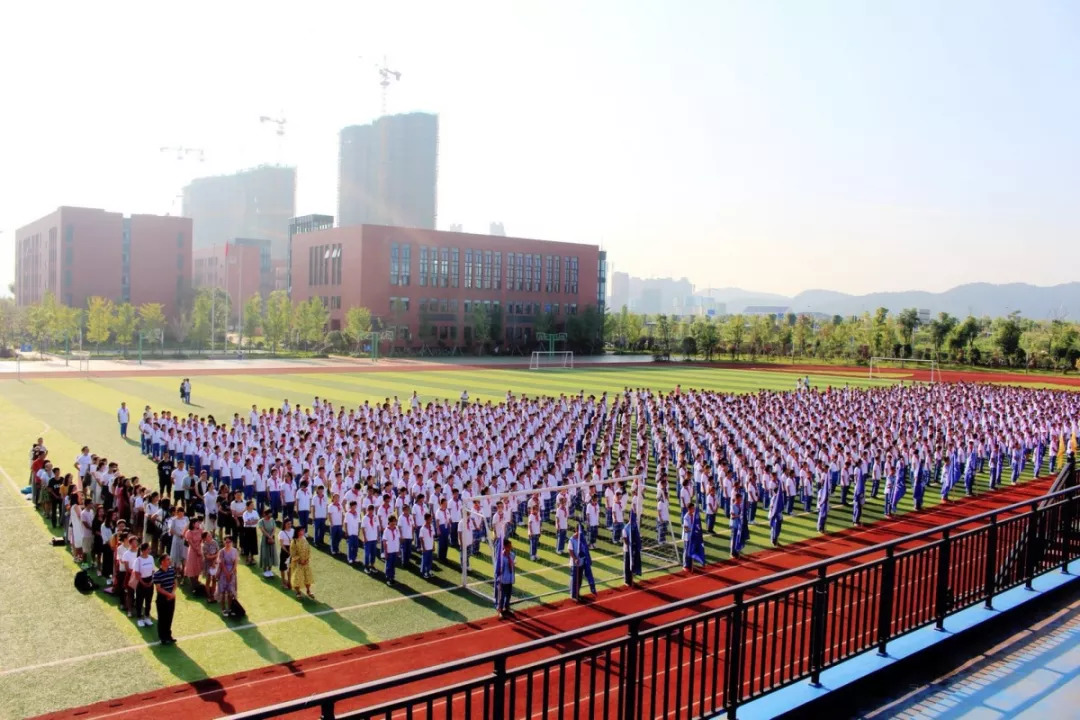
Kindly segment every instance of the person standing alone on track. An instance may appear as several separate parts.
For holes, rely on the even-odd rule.
[[[126,402],[122,402],[120,407],[117,412],[117,419],[119,424],[120,438],[127,439],[127,429],[130,417],[130,412],[126,406]]]

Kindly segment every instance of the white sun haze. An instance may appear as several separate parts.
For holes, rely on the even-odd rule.
[[[344,125],[372,120],[381,105],[376,64],[384,58],[402,76],[388,91],[387,110],[439,112],[439,226],[486,233],[489,221],[502,221],[510,235],[602,243],[613,265],[634,275],[688,277],[700,287],[735,285],[788,294],[813,286],[852,292],[917,288],[937,291],[969,281],[1054,283],[1074,280],[1080,220],[1074,206],[1080,184],[1080,99],[1066,90],[1080,77],[1079,8],[1071,2],[1041,2],[1012,6],[977,2],[896,4],[715,2],[648,3],[366,2],[233,2],[8,3],[0,12],[6,99],[0,143],[0,278],[5,288],[14,275],[13,230],[62,205],[83,205],[127,212],[177,212],[176,194],[191,177],[281,161],[298,166],[298,213],[336,213],[337,133]],[[205,162],[159,151],[164,145],[205,149]],[[281,145],[272,125],[258,119],[283,113],[288,122]]]

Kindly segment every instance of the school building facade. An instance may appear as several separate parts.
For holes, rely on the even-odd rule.
[[[192,222],[190,218],[136,214],[126,217],[121,213],[101,209],[64,206],[16,231],[16,300],[19,307],[39,303],[50,291],[59,303],[86,310],[89,298],[100,295],[117,303],[161,303],[167,317],[175,316],[191,286]]]
[[[368,307],[379,328],[397,329],[396,347],[469,347],[473,341],[473,316],[478,305],[494,315],[498,334],[490,338],[490,344],[505,347],[523,347],[533,342],[535,318],[551,312],[557,325],[589,306],[603,306],[605,258],[597,245],[374,225],[362,225],[304,232],[292,236],[291,261],[291,297],[295,303],[319,297],[329,310],[329,330],[344,330],[347,309],[355,306]]]

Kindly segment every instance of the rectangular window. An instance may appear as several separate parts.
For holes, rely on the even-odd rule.
[[[177,254],[177,270],[183,270],[184,264],[184,258],[182,254]]]
[[[472,249],[465,249],[465,279],[464,286],[467,290],[472,288],[472,274],[473,270],[472,257]]]
[[[484,276],[483,280],[484,284],[483,289],[492,289],[492,277],[491,279],[493,263],[492,251],[488,251],[484,251]]]
[[[530,254],[524,256],[524,290],[528,291],[531,290],[533,270],[532,265],[532,255]]]
[[[448,299],[444,298],[439,301],[439,311],[442,313],[448,313]]]
[[[419,285],[424,288],[427,284],[428,268],[428,247],[424,246],[420,246],[419,267],[418,273],[419,277]]]
[[[396,243],[392,243],[391,246],[390,271],[390,284],[394,286],[398,285],[399,269],[399,245]]]
[[[474,259],[474,269],[473,273],[474,281],[474,288],[478,289],[482,288],[483,266],[483,252],[479,250],[475,250],[473,255]]]
[[[449,248],[442,248],[440,251],[440,286],[444,288],[449,286]]]
[[[183,233],[178,233],[177,238],[177,246],[178,248],[182,248],[184,244],[184,237]]]
[[[541,255],[534,255],[534,265],[535,269],[533,285],[533,291],[538,293],[541,289],[541,272],[540,274],[542,259],[541,261]]]
[[[494,289],[499,290],[502,288],[502,266],[501,268],[502,253],[497,250],[494,254],[494,265],[492,275],[493,277]]]
[[[471,301],[467,300],[464,300],[464,304],[463,306],[465,315],[469,315],[471,312]]]
[[[517,265],[515,281],[515,289],[519,291],[525,289],[524,280],[524,257],[521,253],[517,253]]]
[[[457,331],[458,329],[456,325],[450,326],[449,331],[451,340],[457,340]]]
[[[411,245],[405,244],[401,246],[401,254],[399,270],[400,274],[399,280],[399,284],[403,286],[408,286],[410,282],[411,254]]]
[[[336,260],[334,280],[334,284],[340,286],[342,283],[342,255],[343,249],[341,243],[336,246],[336,254],[335,256]]]
[[[460,252],[458,248],[452,248],[451,251],[450,278],[450,286],[456,288],[459,286],[459,254]]]

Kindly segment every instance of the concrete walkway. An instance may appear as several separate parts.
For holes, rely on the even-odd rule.
[[[141,365],[134,356],[127,358],[90,359],[88,373],[108,375],[127,374],[169,375],[229,373],[244,371],[267,373],[273,371],[294,372],[357,371],[399,369],[403,370],[436,369],[456,366],[508,368],[528,367],[530,358],[519,356],[506,357],[472,356],[425,358],[383,357],[373,364],[369,359],[337,357],[314,359],[286,359],[261,356],[241,359],[220,354],[212,357],[207,356],[182,359],[144,355]],[[68,360],[61,356],[47,355],[42,360],[37,353],[27,353],[17,361],[11,360],[0,362],[0,379],[22,376],[33,378],[48,377],[76,377],[82,374],[79,361],[75,357]],[[602,355],[575,357],[575,366],[649,363],[653,359],[648,355]]]
[[[1022,718],[1032,720],[1051,720],[1080,717],[1080,599],[1038,624],[1017,634],[945,676],[863,716],[877,720],[885,718],[963,720],[994,720],[1008,718]]]

